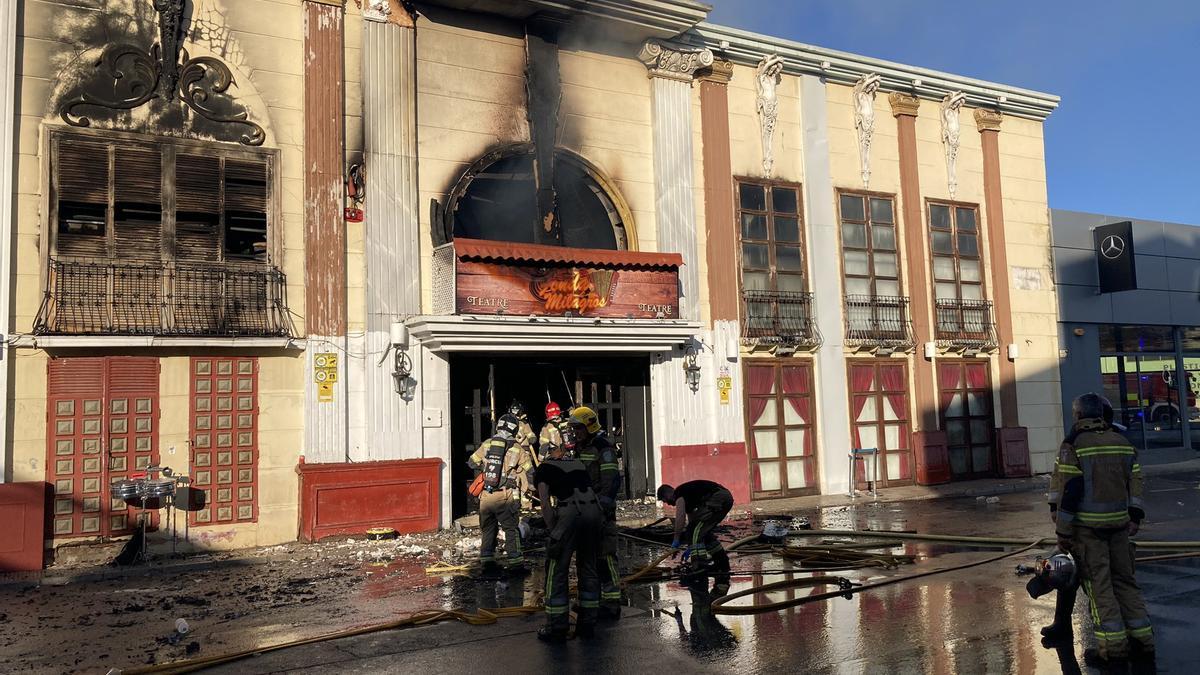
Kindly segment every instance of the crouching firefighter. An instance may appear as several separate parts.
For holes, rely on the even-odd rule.
[[[728,554],[714,534],[714,529],[728,514],[733,505],[733,497],[730,491],[720,484],[705,480],[693,480],[674,487],[664,484],[657,490],[657,496],[660,501],[675,507],[675,526],[672,547],[676,549],[687,546],[682,558],[685,563],[692,558],[695,565],[701,569],[711,568],[714,578],[713,595],[723,595],[728,592],[730,581],[730,566]]]
[[[545,603],[548,624],[538,631],[538,638],[547,641],[564,641],[569,629],[569,567],[573,554],[575,559],[580,609],[577,615],[576,635],[586,637],[593,634],[600,603],[600,585],[596,567],[604,516],[586,467],[581,461],[566,454],[574,442],[574,431],[566,429],[561,444],[551,447],[546,460],[537,467],[533,481],[536,486],[549,535],[547,547]]]
[[[524,561],[518,527],[520,504],[518,489],[518,474],[532,479],[533,467],[525,450],[517,444],[518,420],[510,415],[504,415],[497,422],[495,435],[479,447],[471,456],[468,462],[473,471],[480,472],[481,484],[479,518],[481,530],[480,560],[485,575],[495,574],[501,571],[495,555],[498,531],[502,527],[505,534],[505,567],[510,572],[524,572]]]
[[[1133,550],[1128,537],[1137,533],[1144,515],[1142,475],[1136,449],[1104,419],[1104,398],[1089,392],[1073,401],[1075,423],[1061,446],[1051,486],[1059,548],[1072,554],[1077,562],[1082,586],[1089,599],[1100,661],[1119,660],[1129,657],[1131,647],[1148,656],[1154,653],[1153,631],[1134,573]]]
[[[621,611],[620,577],[617,554],[618,532],[616,521],[616,500],[621,483],[615,449],[603,436],[598,416],[591,408],[580,406],[573,409],[570,415],[569,424],[577,440],[576,456],[585,465],[604,515],[599,565],[601,592],[601,619],[619,619]]]

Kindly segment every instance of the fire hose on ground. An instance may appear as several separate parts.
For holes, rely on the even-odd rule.
[[[846,542],[821,546],[791,546],[763,543],[761,535],[748,536],[730,544],[726,550],[749,555],[774,553],[798,565],[795,569],[759,571],[754,574],[847,570],[880,567],[891,569],[912,561],[912,557],[862,553],[862,549],[894,548],[904,541],[940,542],[982,547],[1024,546],[1018,549],[977,561],[857,585],[842,577],[822,575],[781,581],[755,586],[715,599],[711,607],[715,614],[746,615],[777,611],[811,603],[855,595],[864,591],[984,565],[1021,554],[1039,546],[1056,544],[1056,539],[1044,538],[1033,541],[1002,537],[982,537],[865,530],[804,530],[794,536],[858,537],[884,539],[879,543]],[[225,654],[121,670],[122,675],[136,675],[152,673],[188,673],[283,649],[389,630],[426,625],[447,621],[458,621],[471,625],[491,625],[502,618],[531,615],[543,611],[542,604],[524,606],[480,609],[475,612],[440,610],[422,610],[390,622],[332,632],[312,637]],[[1200,541],[1146,541],[1137,543],[1139,548],[1181,552],[1138,558],[1139,563],[1173,560],[1200,556]],[[736,599],[763,593],[817,586],[834,586],[838,589],[784,601],[746,605],[729,605]],[[681,575],[657,566],[675,554],[674,550],[666,552],[634,573],[622,578],[622,585],[667,579]],[[663,542],[625,531],[620,536],[655,546],[669,546]]]

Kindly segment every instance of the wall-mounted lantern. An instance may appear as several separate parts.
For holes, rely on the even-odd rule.
[[[686,381],[693,392],[697,392],[700,384],[700,373],[701,369],[697,362],[697,353],[694,347],[688,346],[684,354],[683,367],[685,374]]]

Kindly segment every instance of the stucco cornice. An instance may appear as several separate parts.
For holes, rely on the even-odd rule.
[[[776,54],[783,58],[786,72],[790,74],[809,74],[823,77],[828,81],[851,86],[865,74],[877,74],[881,77],[880,91],[912,94],[921,98],[941,101],[948,93],[960,91],[966,95],[966,105],[973,108],[988,108],[1008,115],[1044,121],[1059,104],[1059,97],[1049,94],[824,48],[708,23],[700,23],[683,37],[694,44],[712,49],[717,57],[745,65],[756,65],[765,55]]]
[[[491,13],[518,19],[525,19],[539,13],[582,19],[593,24],[604,24],[613,30],[605,31],[608,35],[628,42],[637,43],[649,38],[667,39],[687,31],[703,20],[711,10],[710,5],[694,0],[427,0],[419,4],[442,6],[465,11]]]

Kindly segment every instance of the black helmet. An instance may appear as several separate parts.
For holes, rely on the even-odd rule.
[[[519,419],[526,415],[525,405],[520,401],[514,399],[510,404],[507,411],[509,415],[514,416]]]
[[[514,416],[509,413],[500,417],[496,424],[496,434],[503,432],[513,436],[518,433],[520,421]]]

